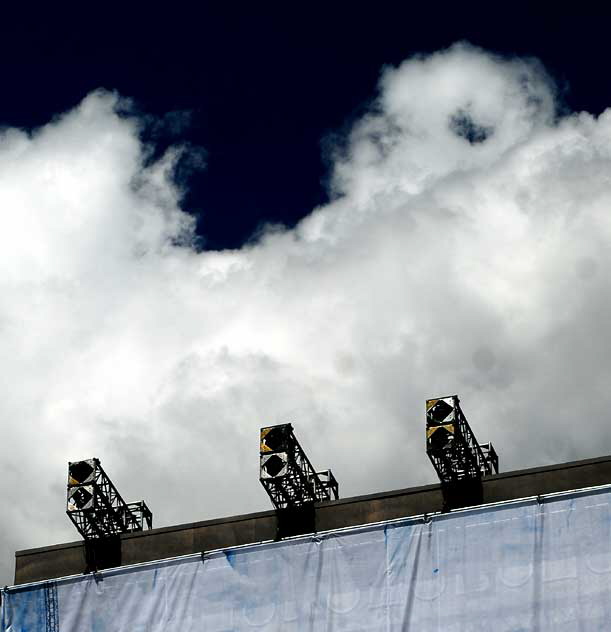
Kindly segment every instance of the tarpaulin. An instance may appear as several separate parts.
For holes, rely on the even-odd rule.
[[[3,593],[1,632],[202,632],[225,632],[241,630],[316,631],[430,631],[561,632],[611,630],[611,491],[606,488],[536,500],[528,500],[415,519],[382,523],[366,527],[232,549],[7,589]]]

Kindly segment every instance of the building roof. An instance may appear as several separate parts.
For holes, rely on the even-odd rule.
[[[277,528],[275,511],[260,512],[154,529],[147,531],[125,534],[110,542],[108,548],[101,552],[103,567],[128,565],[235,546],[271,540],[275,539]],[[441,485],[435,484],[352,497],[317,505],[315,509],[316,531],[326,531],[399,518],[440,512],[444,504]],[[485,478],[482,482],[481,504],[492,503],[607,484],[611,482],[611,455],[603,457],[503,473]],[[15,585],[83,573],[87,566],[85,546],[83,540],[46,547],[17,551],[15,555]]]

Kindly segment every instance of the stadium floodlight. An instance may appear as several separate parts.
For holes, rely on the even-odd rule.
[[[491,443],[479,445],[460,407],[458,395],[426,400],[426,450],[442,484],[454,484],[463,481],[477,481],[484,477],[498,472],[498,457]]]
[[[152,514],[145,502],[126,503],[121,496],[102,468],[99,459],[94,458],[69,463],[68,469],[67,504],[66,513],[84,539],[89,540],[105,538],[123,533],[143,530],[145,523],[148,528],[152,528]]]
[[[291,423],[261,428],[260,434],[260,480],[276,509],[281,510],[301,507],[315,503],[339,499],[338,483],[330,470],[316,472],[296,438]]]

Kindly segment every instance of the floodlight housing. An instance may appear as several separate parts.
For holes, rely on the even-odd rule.
[[[491,443],[483,444],[478,443],[460,407],[458,395],[454,395],[426,400],[426,451],[443,485],[464,481],[473,481],[498,472],[498,457]]]
[[[152,514],[144,501],[129,504],[125,502],[102,468],[98,458],[68,463],[67,504],[66,513],[84,539],[89,540],[98,539],[129,532],[142,531],[145,525],[152,529]]]
[[[260,428],[260,480],[276,509],[280,510],[299,507],[318,502],[330,501],[339,497],[338,484],[330,469],[316,472],[296,438],[291,423]]]

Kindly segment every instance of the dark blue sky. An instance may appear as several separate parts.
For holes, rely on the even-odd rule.
[[[207,150],[207,169],[190,175],[184,208],[198,216],[198,231],[206,248],[238,247],[264,222],[294,223],[326,199],[327,150],[333,134],[345,129],[367,106],[373,95],[381,67],[397,63],[417,52],[432,52],[461,39],[503,54],[537,55],[562,87],[562,97],[568,108],[598,113],[611,103],[609,69],[608,14],[570,15],[512,5],[479,10],[433,5],[427,10],[415,10],[411,4],[377,2],[366,6],[347,3],[273,5],[261,3],[208,5],[195,11],[173,4],[171,10],[158,11],[150,4],[129,12],[100,4],[92,13],[3,19],[0,28],[0,124],[33,127],[74,106],[90,91],[102,86],[134,99],[139,110],[159,116],[172,111],[191,111],[190,127],[157,137],[161,150],[169,142],[186,141]]]

